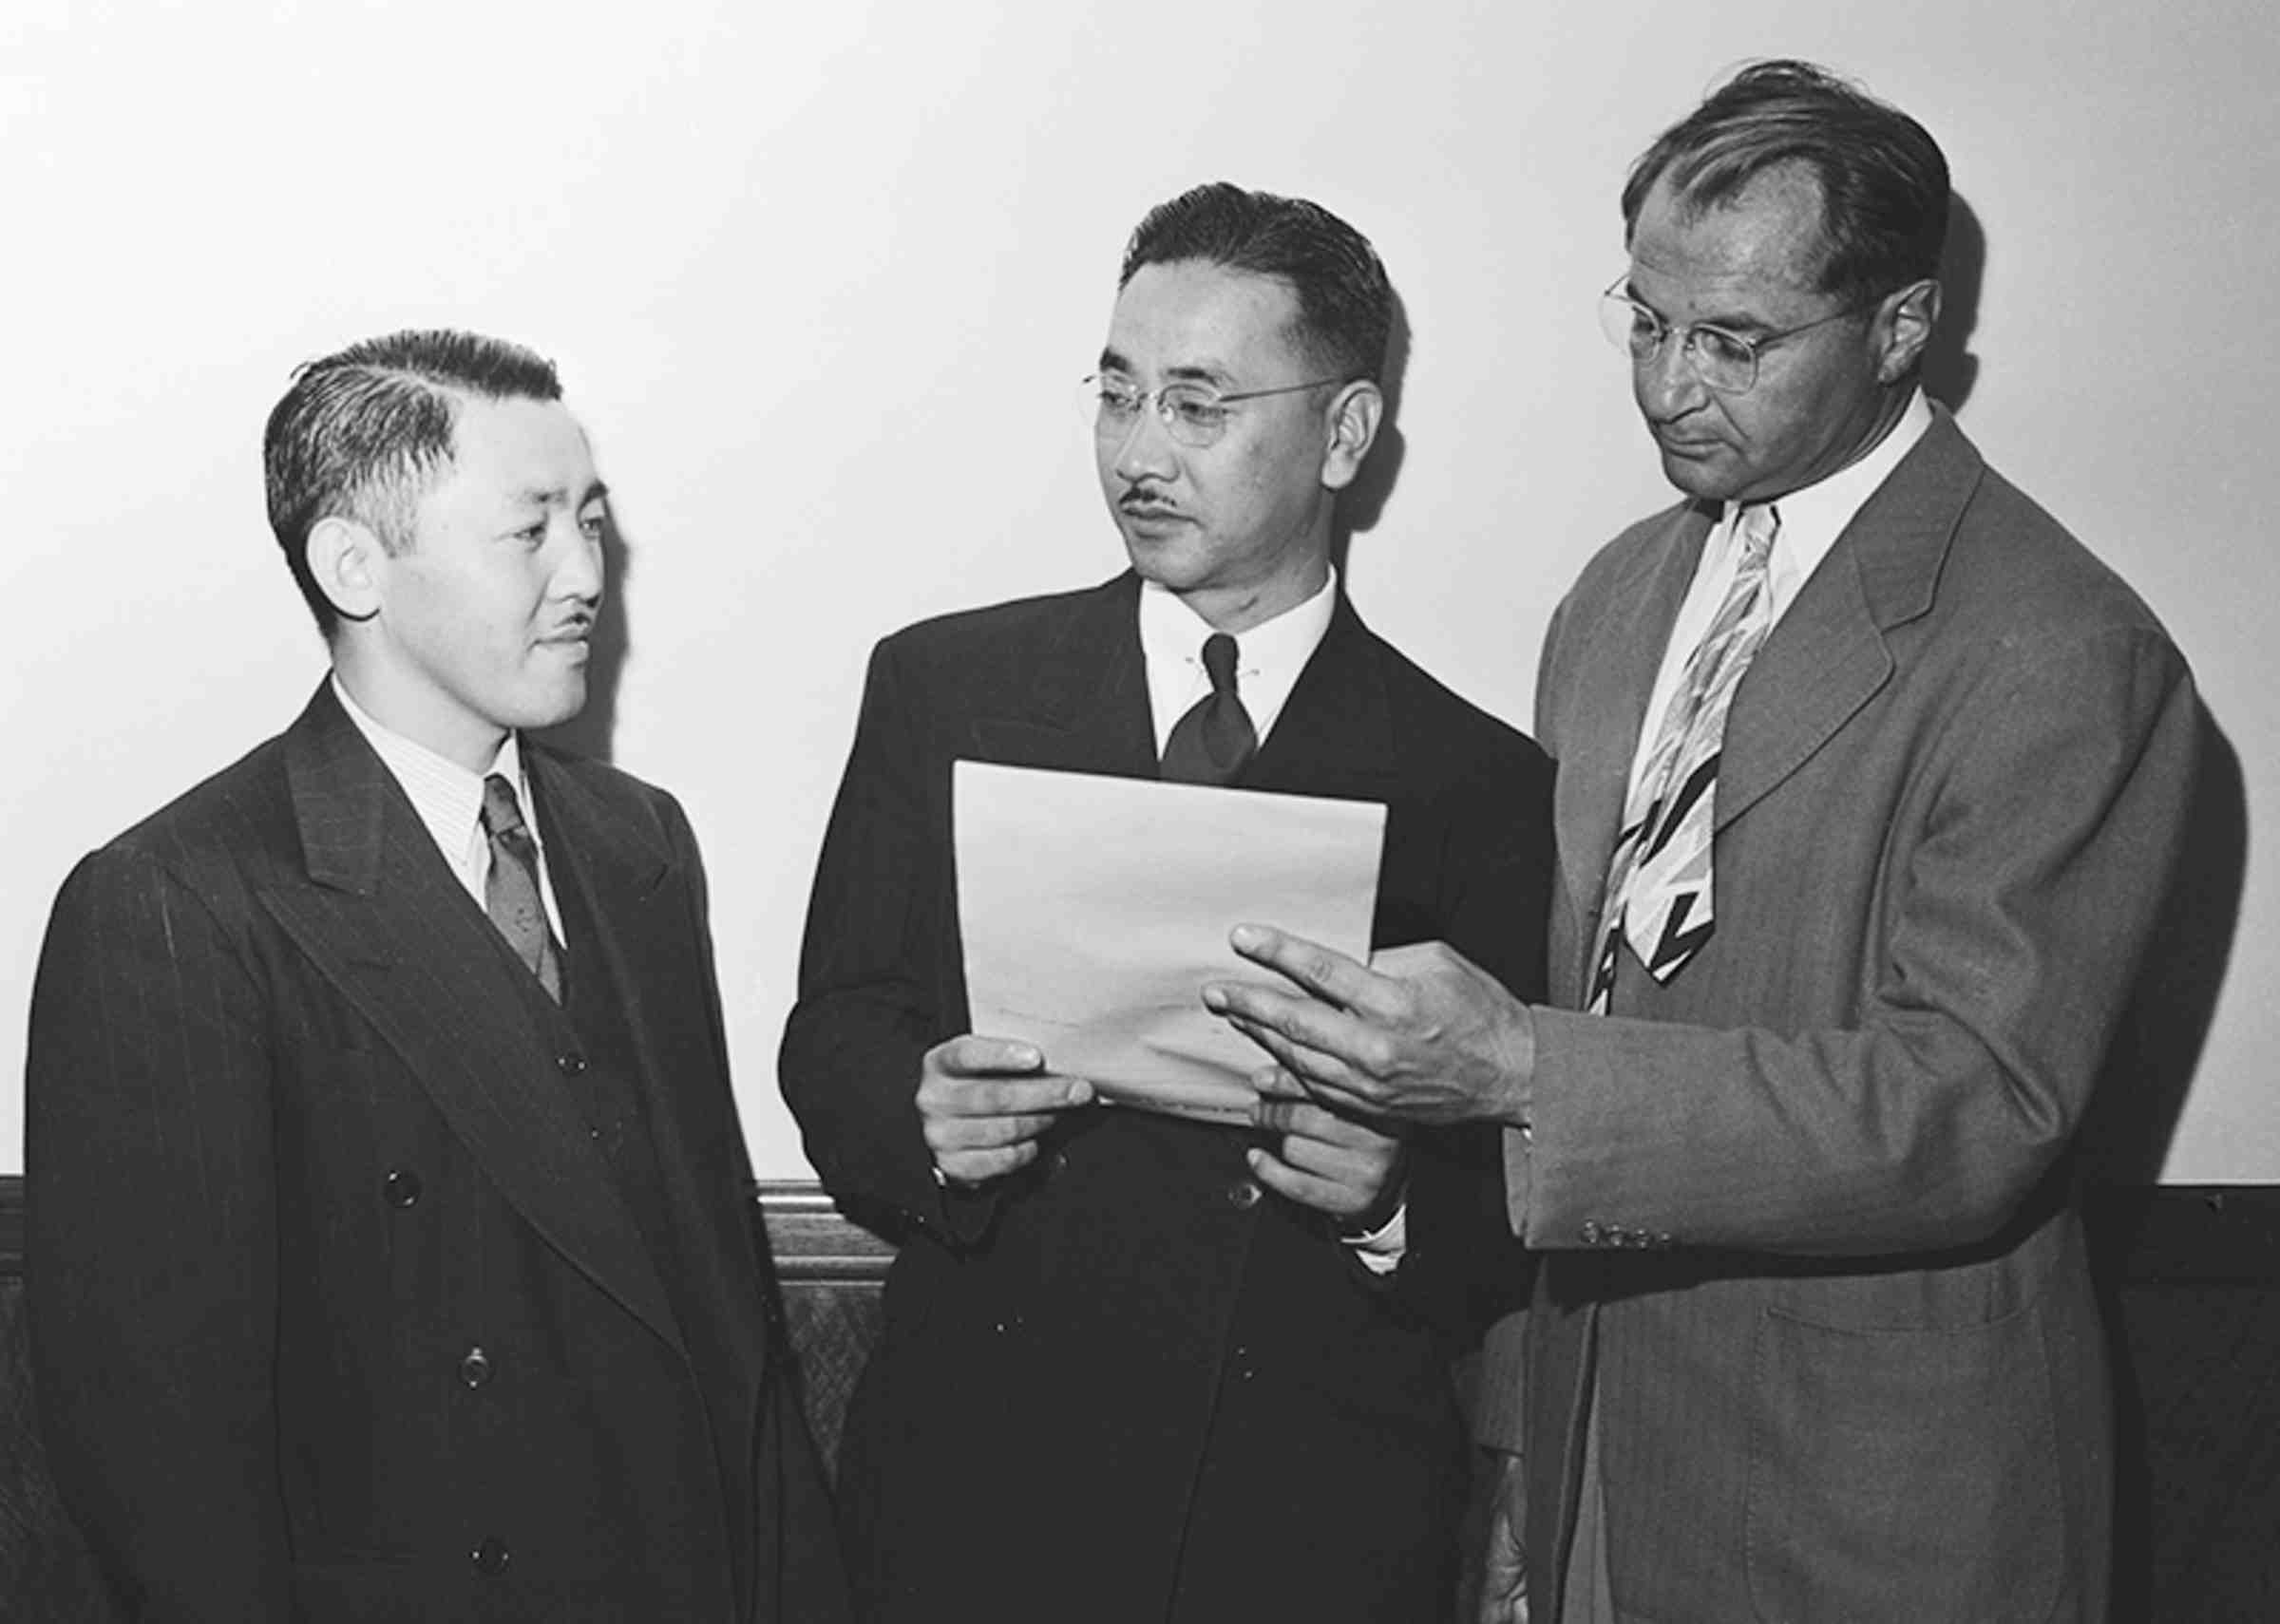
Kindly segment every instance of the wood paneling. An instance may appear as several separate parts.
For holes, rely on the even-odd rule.
[[[2280,1618],[2280,1186],[2140,1189],[2111,1194],[2093,1206],[2093,1230],[2114,1321],[2119,1402],[2116,1624],[2236,1624]],[[83,1544],[62,1520],[39,1448],[24,1340],[22,1180],[0,1178],[0,1597],[22,1598],[9,1616],[68,1624],[98,1624],[114,1618]],[[759,1204],[782,1285],[783,1315],[799,1360],[803,1398],[827,1460],[834,1449],[847,1398],[879,1325],[879,1294],[893,1246],[846,1218],[813,1184],[765,1184]]]

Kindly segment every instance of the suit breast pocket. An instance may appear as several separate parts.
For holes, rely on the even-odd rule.
[[[2041,1619],[2049,1612],[2061,1579],[2064,1529],[2058,1477],[2061,1466],[2041,1315],[2030,1307],[1988,1324],[1944,1330],[1864,1331],[1826,1328],[1771,1312],[1759,1323],[1747,1498],[1746,1561],[1750,1590],[1763,1619],[1877,1621]]]

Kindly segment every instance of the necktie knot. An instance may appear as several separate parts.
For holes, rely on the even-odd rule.
[[[1214,694],[1233,695],[1237,686],[1236,676],[1239,653],[1237,640],[1232,636],[1223,633],[1214,633],[1206,639],[1201,651],[1201,658]]]
[[[1778,532],[1780,520],[1776,505],[1767,501],[1741,509],[1738,525],[1742,545],[1742,556],[1738,569],[1746,571],[1763,570],[1770,565],[1770,555]]]
[[[491,840],[510,839],[527,834],[516,791],[503,774],[492,773],[485,778],[480,817],[486,835]]]

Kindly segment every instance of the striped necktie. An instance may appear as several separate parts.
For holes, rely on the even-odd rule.
[[[523,820],[514,788],[503,775],[494,773],[484,779],[481,820],[490,845],[490,863],[485,884],[486,912],[522,962],[536,975],[550,997],[561,1001],[560,955],[546,916],[540,891],[536,847]]]
[[[1625,807],[1625,819],[1610,859],[1600,939],[1586,1010],[1604,1015],[1611,998],[1621,945],[1625,939],[1658,983],[1670,982],[1713,935],[1712,857],[1716,781],[1727,715],[1735,691],[1773,623],[1769,565],[1779,517],[1770,502],[1743,508],[1738,523],[1742,552],[1732,582],[1700,641],[1690,654]]]

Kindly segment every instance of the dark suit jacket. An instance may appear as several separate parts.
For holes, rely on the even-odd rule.
[[[1461,1465],[1442,1346],[1398,1292],[1373,1286],[1325,1225],[1247,1180],[1244,1131],[1101,1108],[1066,1123],[1030,1171],[978,1198],[938,1192],[912,1098],[925,1048],[967,1029],[951,859],[950,765],[954,757],[1148,779],[1157,772],[1131,575],[1099,587],[935,620],[890,637],[874,652],[853,751],[824,846],[783,1061],[784,1086],[827,1188],[916,1222],[887,1282],[884,1336],[855,1399],[840,1480],[860,1590],[882,1617],[1112,1620],[1431,1617],[1447,1554],[1453,1480]],[[1444,936],[1522,990],[1539,980],[1548,774],[1541,754],[1521,736],[1450,694],[1373,634],[1343,601],[1244,783],[1249,787],[1384,802],[1391,805],[1374,935],[1381,945]],[[1419,1194],[1411,1263],[1428,1269],[1443,1218]]]
[[[1614,1598],[1623,1615],[1664,1620],[2085,1620],[2102,1617],[2111,1470],[2107,1375],[2067,1157],[2178,848],[2191,785],[2196,713],[2186,665],[2145,606],[2047,516],[1990,469],[1943,411],[1812,575],[1742,680],[1729,716],[1717,796],[1715,936],[1667,989],[1626,957],[1609,1018],[1578,1014],[1632,753],[1657,664],[1714,516],[1685,504],[1626,531],[1587,567],[1547,636],[1538,725],[1560,763],[1550,973],[1555,1005],[1538,1017],[1532,1147],[1510,1135],[1514,1225],[1543,1258],[1527,1358],[1531,1545],[1540,1607],[1560,1585],[1587,1369],[1595,1369]]]
[[[632,1034],[671,1247],[647,1244],[565,1087],[543,1001],[326,685],[290,729],[80,863],[57,901],[34,992],[28,1084],[28,1282],[31,1339],[48,1454],[67,1503],[138,1615],[165,1619],[565,1618],[827,1619],[843,1606],[821,1485],[764,1306],[770,1281],[752,1227],[751,1181],[728,1083],[697,850],[672,798],[610,768],[526,746],[527,770],[557,887],[594,927],[567,944],[573,976],[604,976]]]

